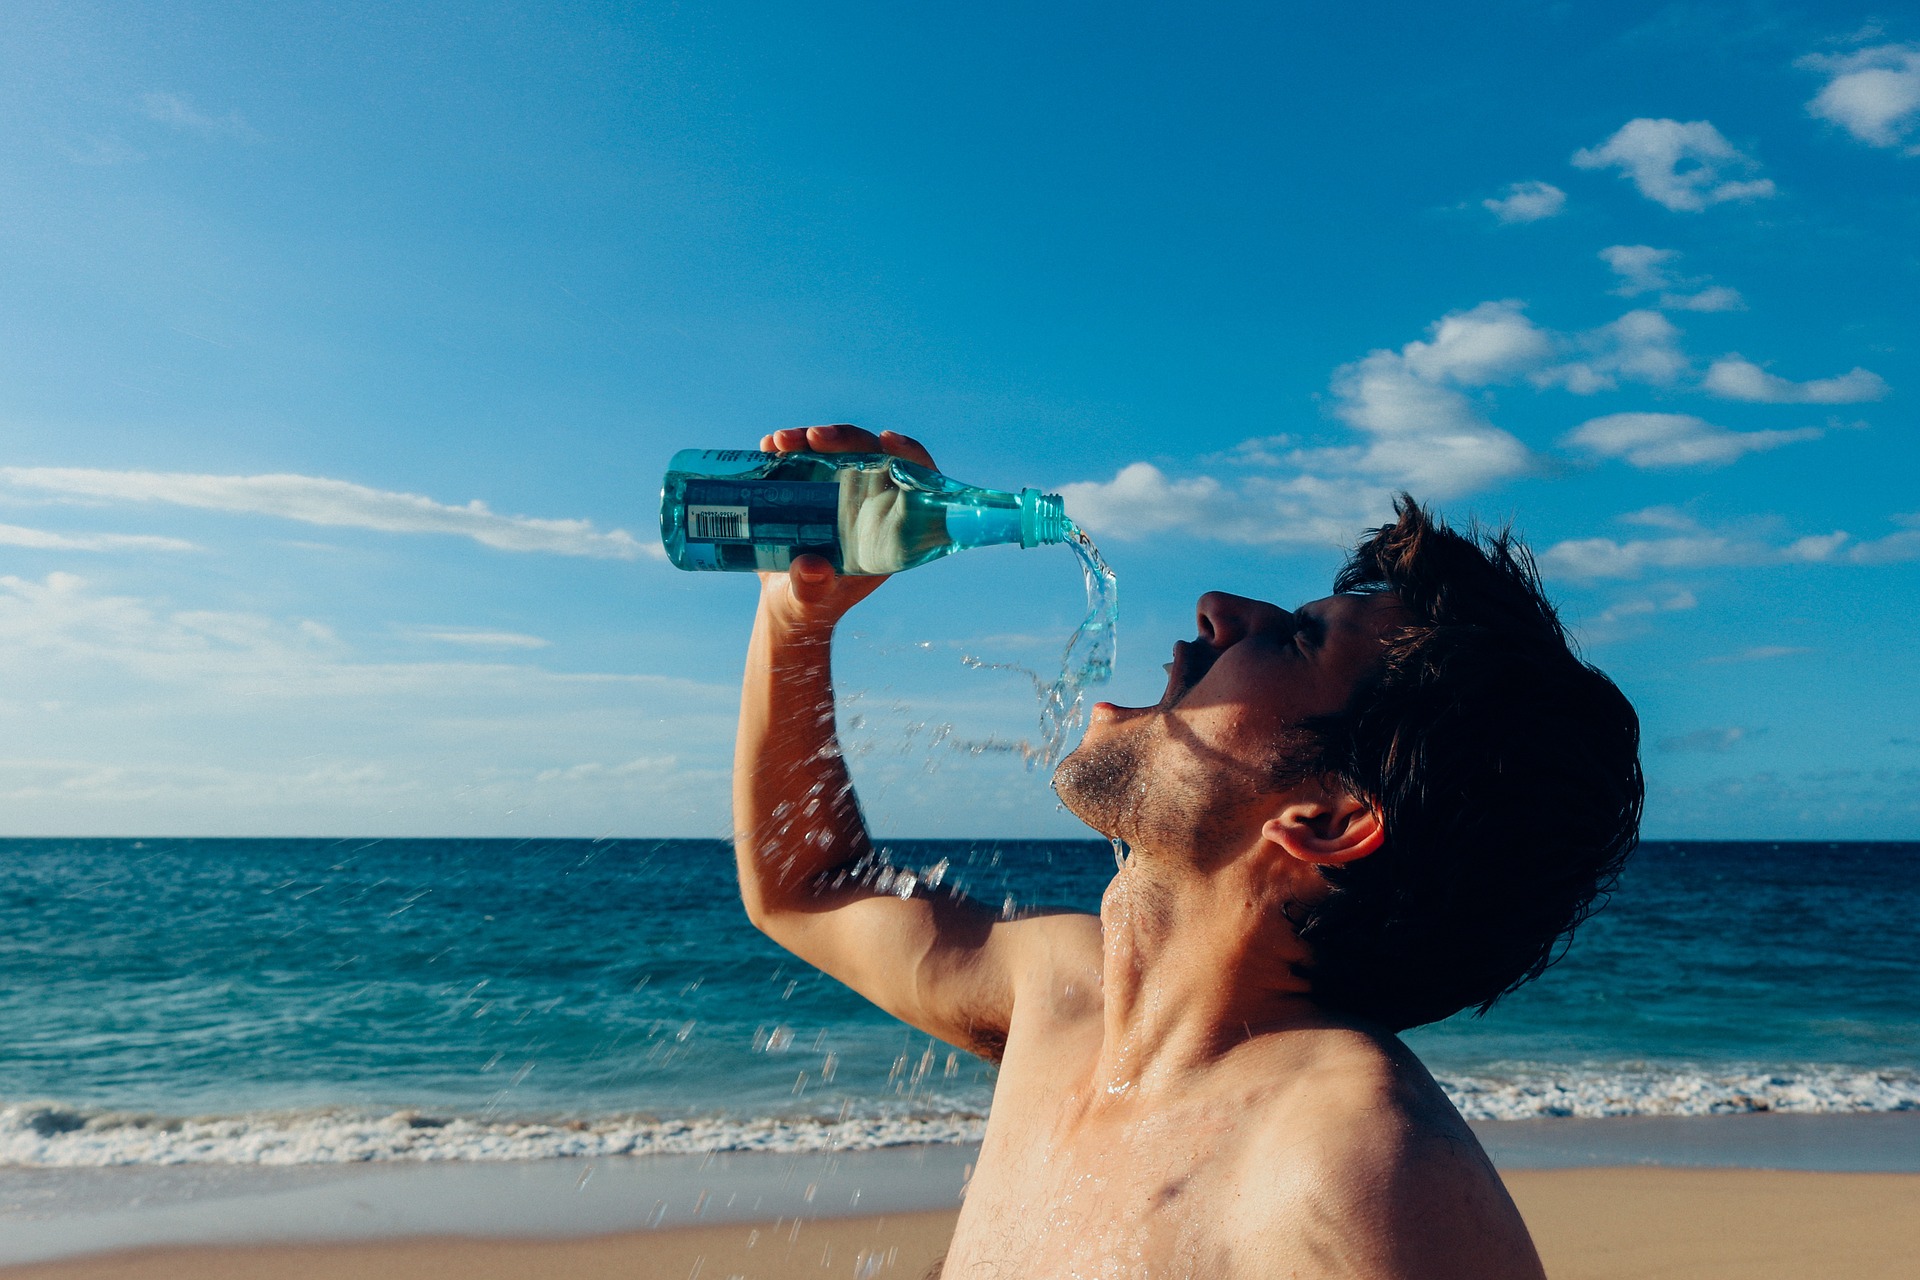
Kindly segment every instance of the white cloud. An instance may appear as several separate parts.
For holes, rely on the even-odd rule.
[[[589,521],[500,515],[476,499],[463,506],[445,505],[419,495],[380,490],[334,479],[288,474],[245,476],[58,468],[0,467],[0,487],[77,499],[163,503],[202,509],[268,515],[321,526],[354,527],[394,533],[436,533],[463,536],[497,549],[631,560],[645,556],[663,558],[663,550],[651,541],[642,543],[623,530],[597,531]]]
[[[1695,518],[1679,508],[1671,506],[1654,506],[1622,514],[1617,518],[1620,523],[1644,527],[1657,528],[1683,532],[1699,529],[1699,523]]]
[[[1502,196],[1483,200],[1481,205],[1494,214],[1497,220],[1504,224],[1527,223],[1554,217],[1563,211],[1566,200],[1565,191],[1541,180],[1510,183]]]
[[[222,136],[250,140],[258,136],[257,131],[236,111],[216,116],[200,110],[185,97],[176,94],[155,92],[144,94],[140,100],[141,111],[148,118],[176,129],[211,137]]]
[[[1397,357],[1415,376],[1432,383],[1451,382],[1470,387],[1503,381],[1537,364],[1552,352],[1551,336],[1534,325],[1524,313],[1524,304],[1514,300],[1481,303],[1468,311],[1451,313],[1429,327],[1429,340],[1409,342]],[[1368,360],[1386,353],[1375,352]]]
[[[1843,127],[1857,139],[1875,147],[1905,147],[1920,121],[1920,45],[1888,44],[1843,55],[1813,55],[1801,60],[1801,65],[1828,73],[1830,80],[1806,106],[1811,115]],[[1920,147],[1910,147],[1907,154],[1920,154]]]
[[[1693,569],[1751,562],[1751,548],[1717,535],[1697,534],[1664,538],[1619,541],[1608,538],[1573,539],[1557,543],[1538,556],[1542,569],[1549,575],[1583,580],[1635,578],[1650,570]]]
[[[1856,543],[1846,548],[1846,557],[1851,563],[1872,565],[1909,562],[1920,558],[1920,512],[1894,516],[1894,522],[1903,526],[1902,530],[1871,541]]]
[[[1664,613],[1689,611],[1698,607],[1697,597],[1688,590],[1668,590],[1658,595],[1632,597],[1617,601],[1599,614],[1581,624],[1580,628],[1583,638],[1591,643],[1603,643],[1619,638],[1630,631],[1633,622]]]
[[[614,765],[598,762],[587,762],[563,768],[545,770],[538,775],[537,782],[546,783],[557,781],[577,782],[612,778],[655,781],[676,771],[680,761],[675,755],[643,756]]]
[[[21,526],[0,524],[0,544],[37,549],[72,551],[109,551],[128,550],[193,551],[198,549],[193,543],[176,538],[148,535],[94,534],[65,535]]]
[[[1699,752],[1721,754],[1729,752],[1745,742],[1762,735],[1765,730],[1734,726],[1729,727],[1701,729],[1685,734],[1660,739],[1656,745],[1662,752]]]
[[[1643,245],[1614,245],[1602,249],[1599,255],[1621,280],[1613,291],[1616,295],[1629,297],[1670,287],[1673,280],[1666,266],[1679,257],[1679,251]]]
[[[1667,387],[1679,381],[1692,366],[1679,344],[1681,331],[1659,311],[1636,308],[1607,325],[1568,338],[1565,343],[1580,353],[1580,358],[1538,370],[1531,376],[1537,386],[1561,385],[1575,394],[1586,395],[1616,388],[1622,379]]]
[[[1746,432],[1736,432],[1691,415],[1641,412],[1606,415],[1586,421],[1568,435],[1566,443],[1599,457],[1622,459],[1642,469],[1726,464],[1748,453],[1770,450],[1789,443],[1820,438],[1824,430],[1816,427]]]
[[[1876,374],[1858,367],[1841,376],[1799,383],[1775,375],[1737,355],[1729,355],[1713,362],[1703,383],[1706,390],[1722,398],[1763,403],[1838,404],[1878,400],[1888,394],[1887,384]]]
[[[1059,488],[1065,506],[1079,524],[1108,536],[1129,539],[1205,522],[1217,512],[1224,490],[1218,481],[1204,476],[1186,480],[1170,480],[1159,468],[1145,461],[1125,465],[1110,482],[1075,482]]]
[[[1368,437],[1360,448],[1302,453],[1301,462],[1369,478],[1388,488],[1404,488],[1439,499],[1471,492],[1524,472],[1531,464],[1529,452],[1518,439],[1488,422],[1474,402],[1444,382],[1424,377],[1404,355],[1381,351],[1337,371],[1333,383],[1336,415]]]
[[[1599,255],[1620,280],[1612,292],[1619,296],[1633,297],[1652,292],[1660,293],[1659,305],[1663,308],[1701,312],[1744,310],[1744,300],[1736,290],[1723,286],[1696,287],[1708,283],[1704,277],[1678,278],[1667,268],[1680,256],[1678,251],[1643,245],[1614,245],[1602,249]]]
[[[404,633],[408,638],[473,648],[533,650],[549,647],[551,642],[541,637],[517,632],[448,627],[407,629]]]
[[[1775,187],[1770,179],[1733,180],[1722,176],[1728,170],[1747,172],[1757,167],[1754,161],[1734,147],[1709,121],[1682,122],[1669,119],[1638,118],[1628,122],[1598,147],[1576,151],[1571,162],[1582,169],[1616,168],[1633,181],[1640,193],[1674,211],[1698,212],[1716,203],[1773,196]]]
[[[1700,312],[1718,312],[1746,310],[1745,300],[1738,291],[1726,286],[1710,286],[1691,293],[1668,293],[1661,296],[1661,304],[1664,308]]]
[[[1666,570],[1806,564],[1877,565],[1920,560],[1920,512],[1893,517],[1900,530],[1877,539],[1859,540],[1843,530],[1780,542],[1751,533],[1708,530],[1670,508],[1657,508],[1622,519],[1671,530],[1670,536],[1644,539],[1587,538],[1564,541],[1549,548],[1539,556],[1542,569],[1551,575],[1582,580],[1634,578],[1653,570]]]

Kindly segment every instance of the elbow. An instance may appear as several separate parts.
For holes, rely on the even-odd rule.
[[[775,913],[769,911],[764,904],[753,897],[743,895],[742,904],[744,913],[749,923],[761,933],[771,935]]]

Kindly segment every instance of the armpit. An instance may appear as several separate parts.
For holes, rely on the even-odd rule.
[[[965,1048],[970,1052],[996,1066],[1003,1060],[1007,1042],[1007,1031],[1004,1027],[970,1015],[965,1019],[966,1035]]]

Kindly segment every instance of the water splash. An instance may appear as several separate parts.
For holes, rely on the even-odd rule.
[[[1116,657],[1118,606],[1117,579],[1088,534],[1070,519],[1066,519],[1067,542],[1082,566],[1088,605],[1088,614],[1070,638],[1062,656],[1061,675],[1044,692],[1041,708],[1041,763],[1049,765],[1057,761],[1070,737],[1084,724],[1087,689],[1110,680]]]
[[[1032,681],[1040,703],[1039,742],[1005,743],[993,738],[983,743],[956,744],[980,754],[994,750],[1020,753],[1029,769],[1052,766],[1063,756],[1070,741],[1084,723],[1087,690],[1111,679],[1116,657],[1118,607],[1117,578],[1090,537],[1069,518],[1065,520],[1066,544],[1072,549],[1082,568],[1088,606],[1087,615],[1066,643],[1058,676],[1050,681],[1020,664],[990,662],[970,655],[962,655],[963,664],[975,670],[1000,670],[1018,673]]]

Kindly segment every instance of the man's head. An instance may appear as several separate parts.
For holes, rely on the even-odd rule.
[[[1237,597],[1202,597],[1200,638],[1177,648],[1167,694],[1154,709],[1099,708],[1082,750],[1064,764],[1055,784],[1071,809],[1110,835],[1190,848],[1198,859],[1245,857],[1252,845],[1312,868],[1311,885],[1287,910],[1297,936],[1311,946],[1311,989],[1320,1003],[1401,1029],[1491,1002],[1545,969],[1634,848],[1642,797],[1636,715],[1615,686],[1573,654],[1524,547],[1505,534],[1476,539],[1445,529],[1405,497],[1396,523],[1373,531],[1336,578],[1337,595],[1290,612]]]

